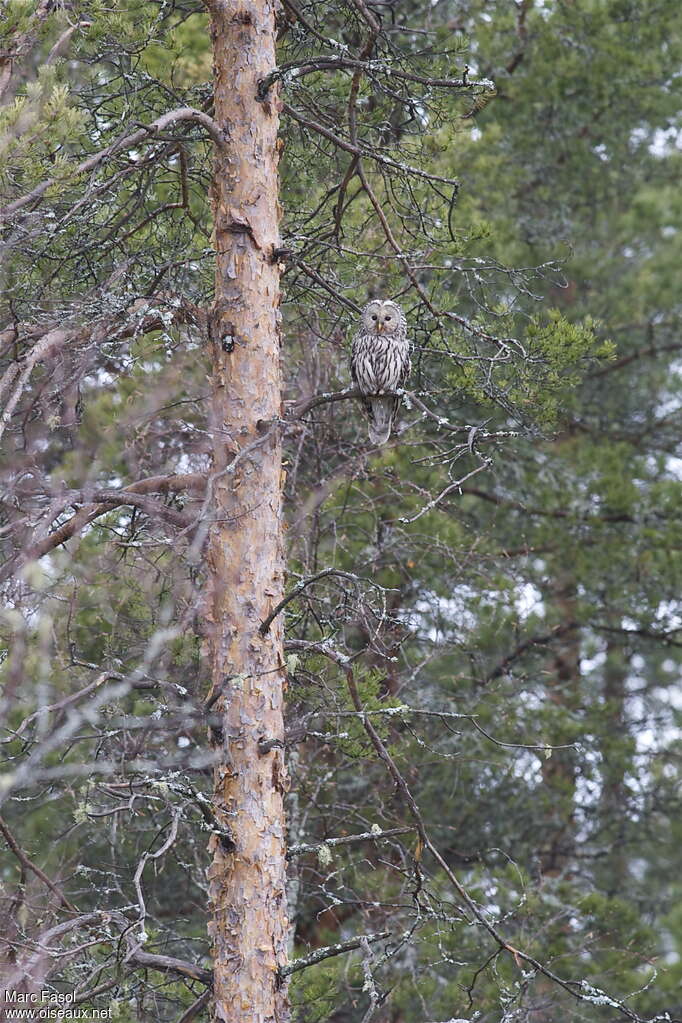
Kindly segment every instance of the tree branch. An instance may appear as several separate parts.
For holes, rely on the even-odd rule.
[[[192,121],[201,125],[219,148],[224,147],[227,140],[220,128],[213,119],[203,112],[190,107],[182,107],[164,114],[147,126],[143,126],[137,131],[116,140],[104,149],[90,156],[75,167],[73,172],[75,176],[88,173],[96,168],[103,162],[123,149],[134,147],[147,139],[156,135],[171,125],[183,121]],[[49,178],[40,183],[29,193],[17,199],[0,209],[0,219],[6,219],[26,206],[40,199],[49,188],[58,182],[56,178]]]
[[[259,628],[261,635],[266,635],[272,622],[283,609],[293,600],[297,597],[311,584],[323,578],[333,575],[348,579],[354,582],[358,582],[358,577],[352,574],[339,570],[333,568],[329,568],[322,571],[297,583],[293,588],[276,606],[262,623]]]
[[[349,836],[324,840],[315,845],[309,844],[300,844],[289,846],[287,857],[291,858],[309,853],[317,853],[323,848],[332,848],[364,841],[382,841],[394,836],[415,832],[415,826],[405,826],[381,831],[370,831]]]
[[[24,867],[32,872],[55,894],[64,908],[71,912],[78,914],[78,910],[66,897],[61,890],[26,854],[21,848],[2,817],[0,817],[0,830],[11,850]]]
[[[332,403],[348,399],[360,398],[364,395],[357,387],[350,387],[337,392],[328,392],[314,396],[291,408],[290,412],[291,418],[302,418],[315,408],[323,404]]]
[[[114,507],[128,504],[140,507],[149,514],[159,514],[177,526],[185,529],[192,521],[181,513],[154,502],[146,505],[144,497],[136,496],[155,492],[175,492],[193,488],[204,483],[206,478],[201,472],[191,474],[152,477],[138,481],[120,490],[93,490],[92,495],[98,503],[90,503],[82,507],[67,522],[34,543],[14,560],[7,563],[0,572],[0,582],[14,574],[27,562],[39,559],[70,539],[98,517],[110,511]],[[83,496],[90,496],[89,492],[83,492]]]
[[[390,932],[385,931],[374,934],[363,935],[337,944],[316,949],[309,956],[299,958],[279,969],[279,977],[284,978],[322,961],[327,958],[335,956],[361,947],[364,942],[376,942],[389,937]]]
[[[208,1003],[212,994],[208,988],[188,1008],[177,1021],[177,1023],[190,1023],[195,1017]]]
[[[471,80],[467,78],[433,78],[419,75],[388,67],[383,59],[373,61],[357,59],[321,56],[301,62],[290,62],[277,67],[259,83],[258,94],[259,99],[264,99],[272,85],[279,80],[285,84],[289,76],[296,79],[319,71],[350,70],[361,71],[371,78],[384,74],[393,79],[420,84],[430,88],[473,90],[491,91],[495,89],[494,83],[487,79]]]
[[[415,176],[430,181],[458,187],[458,180],[430,173],[407,164],[403,164],[370,150],[363,149],[348,142],[317,122],[310,121],[288,104],[283,104],[283,111],[303,126],[321,135],[329,140],[339,148],[360,157],[364,157],[393,170]]]
[[[27,31],[15,35],[13,42],[13,50],[8,48],[0,56],[0,99],[3,98],[10,85],[15,62],[26,54],[35,41],[35,32],[39,26],[57,6],[56,0],[40,0],[36,7]]]

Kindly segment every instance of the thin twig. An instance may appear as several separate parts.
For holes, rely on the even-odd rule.
[[[32,872],[55,894],[64,908],[71,912],[78,914],[79,910],[69,901],[61,890],[26,854],[20,847],[6,823],[2,817],[0,817],[0,829],[11,850],[24,867]]]

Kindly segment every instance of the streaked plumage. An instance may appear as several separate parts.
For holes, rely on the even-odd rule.
[[[400,402],[398,397],[382,397],[380,392],[393,391],[402,387],[410,372],[411,366],[406,320],[399,306],[392,301],[372,300],[362,311],[360,327],[353,340],[351,358],[351,375],[356,386],[365,396],[362,403],[368,415],[370,440],[376,444],[383,444],[388,441]]]

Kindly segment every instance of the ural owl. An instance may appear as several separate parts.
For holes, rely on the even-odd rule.
[[[373,443],[380,445],[388,442],[399,404],[399,398],[395,396],[382,396],[382,392],[394,391],[402,386],[411,370],[406,320],[400,307],[392,301],[373,300],[366,305],[362,312],[360,327],[352,342],[351,365],[351,375],[354,383],[363,395],[363,402],[369,421],[369,437]]]

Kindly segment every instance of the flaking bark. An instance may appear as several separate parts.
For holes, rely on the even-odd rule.
[[[215,120],[228,143],[216,152],[212,197],[217,255],[215,304],[210,321],[214,471],[209,542],[208,641],[214,694],[222,693],[215,707],[222,710],[222,728],[212,733],[219,760],[215,769],[215,806],[222,828],[232,836],[232,842],[216,835],[211,840],[213,861],[209,872],[214,960],[214,1019],[233,1023],[285,1023],[289,1018],[286,984],[279,977],[287,958],[286,860],[283,798],[287,783],[282,749],[276,746],[261,755],[258,741],[283,738],[284,673],[281,617],[262,635],[260,625],[283,598],[283,547],[282,543],[279,332],[280,271],[275,255],[278,245],[278,93],[271,88],[265,101],[258,101],[258,82],[275,68],[275,6],[267,0],[218,0],[210,4],[215,86]]]

